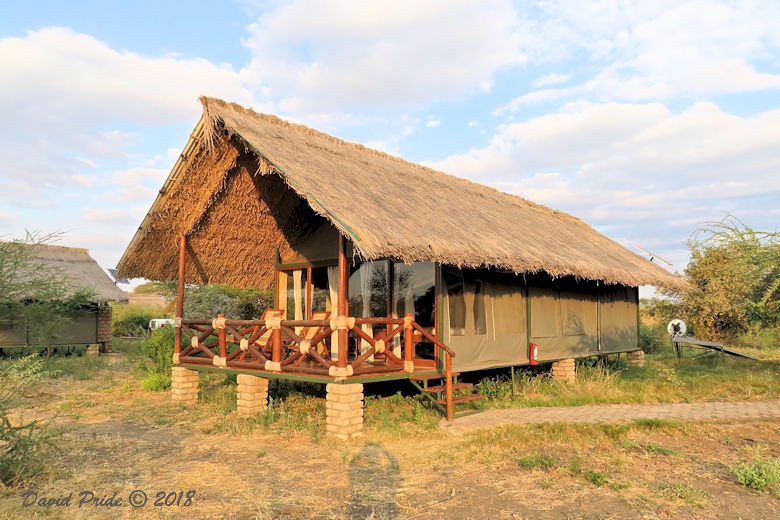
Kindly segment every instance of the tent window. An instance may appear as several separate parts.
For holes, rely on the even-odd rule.
[[[312,278],[311,282],[312,292],[312,312],[318,312],[331,311],[332,305],[330,297],[328,274],[328,267],[316,267],[311,269]]]
[[[304,268],[286,271],[279,271],[278,277],[279,287],[278,286],[280,308],[286,310],[285,319],[293,319],[300,320],[306,318],[306,291],[307,285],[306,278],[307,272]]]
[[[571,293],[561,293],[563,336],[581,335],[585,334],[585,324],[587,308],[587,302],[584,297]]]
[[[393,311],[397,317],[402,317],[408,313],[413,315],[417,323],[423,327],[429,328],[434,326],[435,288],[435,271],[433,262],[416,262],[412,264],[407,264],[396,262],[393,266]]]
[[[470,272],[450,271],[444,271],[444,281],[446,286],[449,312],[450,336],[485,335],[487,331],[486,322],[486,310],[483,280],[476,279]]]
[[[466,307],[464,291],[464,284],[462,275],[445,271],[444,281],[446,283],[449,312],[450,336],[462,336],[466,334]]]
[[[502,284],[495,284],[491,286],[491,298],[493,309],[493,316],[496,335],[511,334],[519,334],[524,332],[524,322],[525,320],[523,302],[523,296],[520,288]]]
[[[365,262],[354,268],[349,279],[349,315],[357,317],[386,317],[388,293],[387,280],[387,261],[374,261],[372,262]]]

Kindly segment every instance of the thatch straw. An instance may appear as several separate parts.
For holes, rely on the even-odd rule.
[[[648,284],[667,287],[682,285],[681,279],[610,240],[577,218],[514,196],[315,131],[212,98],[201,98],[205,111],[192,139],[208,145],[190,143],[187,147],[198,150],[174,169],[163,193],[154,204],[120,263],[120,275],[168,279],[175,277],[175,240],[183,232],[207,248],[223,247],[222,261],[213,257],[204,273],[212,281],[226,281],[250,286],[269,277],[252,275],[252,269],[270,270],[272,259],[264,246],[247,266],[237,247],[242,239],[261,238],[289,250],[313,228],[310,222],[297,232],[285,218],[275,218],[272,226],[260,225],[265,205],[301,225],[313,219],[312,210],[353,241],[355,253],[365,259],[393,258],[405,261],[432,261],[463,267],[490,266],[520,272],[546,272],[554,277],[567,276],[633,286]],[[304,209],[285,197],[269,204],[262,195],[229,188],[235,176],[246,177],[248,171],[255,184],[269,183],[264,188],[275,190],[268,178],[281,179],[307,205]],[[234,246],[222,245],[216,231],[230,233]],[[219,213],[223,226],[203,226],[203,221],[213,221]],[[227,229],[243,221],[248,228]],[[152,251],[163,260],[149,258]],[[204,251],[193,246],[197,256]]]
[[[80,289],[86,289],[94,291],[94,301],[101,303],[111,301],[124,302],[128,300],[126,293],[119,289],[109,277],[90,255],[87,249],[39,244],[19,244],[20,247],[24,247],[28,250],[29,265],[25,267],[34,271],[21,273],[17,275],[33,278],[37,275],[50,276],[54,274],[62,277],[66,294],[71,294]]]

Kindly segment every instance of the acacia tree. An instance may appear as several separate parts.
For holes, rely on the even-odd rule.
[[[750,228],[733,215],[727,215],[722,221],[708,224],[694,233],[689,242],[691,260],[683,273],[690,286],[686,291],[673,291],[669,294],[679,301],[680,311],[699,338],[730,340],[752,328],[772,327],[780,323],[780,236],[777,232],[758,231]]]

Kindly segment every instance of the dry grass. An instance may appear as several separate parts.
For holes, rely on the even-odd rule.
[[[373,514],[375,518],[561,518],[710,517],[737,513],[748,519],[773,517],[779,504],[770,491],[756,492],[739,485],[730,468],[759,454],[768,460],[780,456],[780,432],[775,421],[696,423],[648,421],[616,425],[580,424],[550,424],[504,427],[453,437],[426,425],[427,410],[416,420],[415,405],[396,397],[369,406],[365,438],[344,442],[323,436],[316,425],[322,423],[321,399],[288,390],[273,417],[244,420],[234,416],[232,383],[221,376],[204,376],[201,403],[191,409],[172,404],[167,394],[142,391],[131,360],[115,365],[93,366],[91,379],[72,378],[73,369],[39,387],[22,401],[19,412],[53,417],[67,431],[43,474],[24,487],[52,497],[89,488],[96,493],[128,495],[134,488],[148,492],[197,490],[192,507],[101,510],[23,509],[18,489],[0,490],[0,519],[36,515],[57,518],[157,518],[180,517],[217,518],[365,518]]]

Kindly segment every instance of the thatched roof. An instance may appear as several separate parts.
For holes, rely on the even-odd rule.
[[[102,303],[110,301],[127,302],[127,296],[110,278],[89,254],[87,249],[38,244],[19,244],[29,250],[28,265],[32,267],[45,276],[55,275],[62,277],[67,286],[66,293],[72,293],[79,289],[87,289],[95,292],[95,301]],[[21,275],[34,277],[36,273],[22,273]]]
[[[284,218],[293,218],[299,226],[319,215],[352,241],[355,253],[364,259],[394,258],[408,262],[431,261],[464,267],[495,267],[521,273],[546,272],[554,277],[571,276],[613,284],[679,286],[682,280],[594,230],[590,225],[570,215],[491,188],[458,178],[292,123],[213,98],[202,98],[204,113],[182,155],[119,264],[119,275],[175,279],[176,238],[183,233],[202,240],[203,250],[191,246],[196,257],[203,251],[208,261],[199,268],[200,279],[248,285],[253,282],[253,267],[273,259],[241,255],[237,242],[254,230],[270,210],[278,232],[263,237],[288,250],[302,237],[290,238],[291,228],[285,230],[278,199],[276,206],[267,200],[269,193],[277,193],[285,184],[304,206],[289,210]],[[209,247],[235,247],[234,254],[226,250],[221,260],[205,252]],[[254,184],[255,196],[265,200],[259,205],[246,192]],[[312,232],[311,224],[298,234],[304,236]],[[253,204],[259,213],[247,212]],[[220,234],[206,239],[203,233]]]

